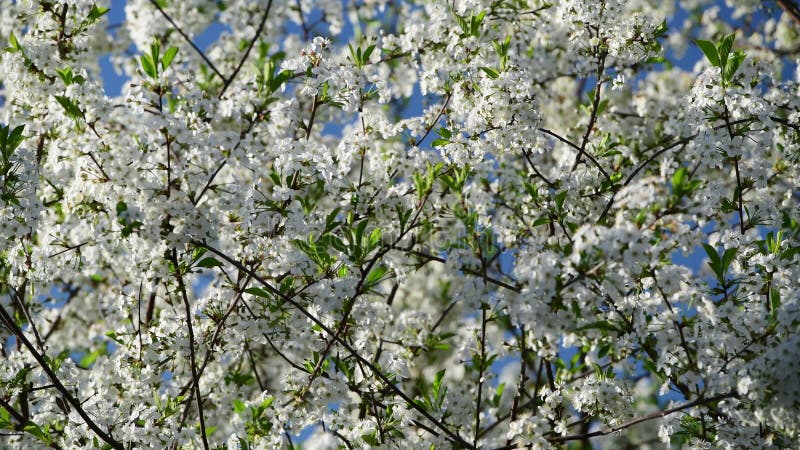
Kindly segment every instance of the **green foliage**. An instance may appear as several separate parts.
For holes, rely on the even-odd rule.
[[[431,143],[432,147],[438,147],[446,145],[452,142],[450,140],[452,137],[452,132],[446,128],[442,127],[435,131],[441,138],[436,139]]]
[[[701,187],[702,183],[700,180],[692,180],[689,172],[686,167],[680,167],[673,175],[671,179],[671,194],[668,203],[668,207],[673,208],[677,207],[683,198],[689,196],[699,188]]]
[[[462,39],[468,37],[480,37],[481,31],[480,29],[484,19],[486,17],[487,11],[484,10],[475,15],[463,16],[453,13],[462,32],[460,36]]]
[[[432,164],[428,162],[426,165],[426,171],[423,173],[413,173],[413,179],[416,193],[419,200],[420,200],[430,193],[434,185],[436,179],[444,165],[443,163]]]
[[[415,401],[423,409],[431,413],[436,413],[441,412],[447,393],[447,387],[443,385],[446,369],[442,369],[436,373],[431,384],[426,384],[421,378],[418,387],[420,395]],[[449,415],[445,412],[445,416]]]
[[[85,78],[80,75],[74,75],[72,70],[70,67],[66,67],[62,69],[56,69],[57,73],[66,86],[73,84],[77,84],[81,85],[85,82]]]
[[[93,4],[88,14],[78,25],[72,32],[71,34],[74,35],[80,34],[88,30],[91,26],[95,24],[99,21],[101,17],[108,13],[110,10],[109,8],[99,7],[95,4]]]
[[[713,247],[708,244],[704,243],[702,245],[709,258],[709,266],[712,270],[720,284],[725,284],[726,282],[727,273],[736,257],[737,249],[736,247],[729,248],[720,253]]]
[[[360,46],[354,48],[351,44],[348,43],[348,47],[350,52],[350,61],[361,71],[365,65],[369,64],[371,55],[377,46],[375,44],[367,46],[363,51]]]
[[[281,63],[285,58],[285,53],[281,51],[269,54],[270,45],[263,42],[259,44],[259,53],[255,64],[256,80],[256,86],[260,97],[264,99],[265,105],[274,102],[278,98],[271,96],[277,91],[289,80],[292,78],[293,74],[291,70],[279,70]]]
[[[508,64],[509,58],[508,52],[511,40],[511,34],[502,41],[496,40],[496,39],[491,42],[498,56],[500,64],[500,71],[506,70]]]
[[[72,100],[65,96],[54,96],[60,105],[64,108],[66,115],[70,118],[74,120],[85,119],[84,113],[79,107],[77,102]]]
[[[124,239],[128,237],[134,232],[139,230],[144,224],[140,221],[132,219],[128,210],[128,205],[123,201],[121,201],[116,204],[117,221],[122,227],[121,234]]]
[[[178,47],[171,47],[166,50],[162,56],[161,51],[161,44],[159,40],[154,38],[150,46],[150,53],[142,55],[140,58],[141,67],[144,74],[154,80],[158,78],[159,73],[164,71],[169,68],[178,52]]]
[[[713,67],[719,67],[722,71],[722,81],[723,87],[727,86],[733,83],[735,75],[745,58],[745,53],[741,50],[732,51],[734,40],[735,42],[735,32],[724,37],[716,43],[705,40],[695,40],[695,44],[699,47]]]
[[[12,167],[11,158],[14,152],[21,144],[24,140],[23,132],[25,127],[24,125],[20,125],[12,129],[9,125],[0,125],[0,175],[7,177]]]

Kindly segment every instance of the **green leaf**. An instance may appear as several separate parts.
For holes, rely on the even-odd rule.
[[[223,266],[223,263],[212,257],[206,257],[199,261],[197,264],[198,267],[209,268],[218,267]]]
[[[712,66],[719,67],[720,65],[720,61],[719,54],[717,48],[711,41],[703,40],[698,40],[693,41],[699,47],[711,64]]]
[[[143,71],[147,75],[151,78],[157,78],[157,70],[154,62],[150,55],[143,55],[140,59]]]
[[[111,330],[106,332],[105,335],[115,342],[119,344],[123,344],[124,346],[124,341],[120,339],[115,331]]]
[[[663,36],[667,33],[668,29],[668,25],[666,19],[664,19],[656,28],[653,32],[653,36],[657,38]]]
[[[578,331],[588,330],[593,329],[606,331],[619,332],[619,328],[610,322],[608,321],[597,321],[599,322],[594,322],[583,326],[578,328]]]
[[[723,272],[725,272],[730,268],[731,264],[734,260],[738,249],[735,247],[726,249],[722,256],[721,265]]]
[[[0,153],[2,151],[3,163],[7,164],[10,157],[13,152],[21,143],[24,139],[22,134],[24,130],[24,125],[17,126],[13,130],[9,131],[11,126],[0,125]]]
[[[110,11],[110,9],[109,8],[101,7],[96,6],[98,5],[93,4],[88,16],[88,18],[92,20],[96,20],[98,19]]]
[[[246,405],[242,401],[238,399],[234,399],[233,402],[233,407],[234,411],[238,414],[242,414],[246,409]]]
[[[27,422],[23,429],[25,431],[39,439],[49,445],[50,440],[49,435],[40,427],[36,424],[32,422]]]
[[[645,63],[650,64],[655,64],[664,63],[668,61],[664,56],[653,56],[646,59]]]
[[[22,48],[13,32],[11,32],[9,39],[10,48],[8,49],[12,52],[21,52]]]
[[[356,51],[350,43],[348,43],[348,47],[350,52],[351,59],[353,63],[356,67],[360,69],[362,65],[361,63],[360,56],[360,47],[357,53]]]
[[[703,243],[702,246],[707,254],[710,260],[715,264],[719,264],[720,263],[720,259],[718,253],[715,248],[709,245],[710,244]]]
[[[376,248],[380,242],[382,236],[382,232],[380,228],[374,228],[370,234],[368,240],[368,252]]]
[[[376,46],[374,45],[369,45],[365,50],[362,55],[362,62],[365,63],[369,62],[369,59],[373,51],[375,50]]]
[[[444,376],[446,372],[446,369],[441,369],[443,370],[438,371],[435,376],[432,385],[433,397],[435,399],[439,398],[439,395],[441,391],[441,388]]]
[[[256,287],[252,287],[244,290],[244,292],[258,297],[270,299],[272,298],[272,295],[267,291],[261,288]]]
[[[745,53],[741,51],[736,51],[733,56],[733,57],[728,60],[725,66],[723,74],[723,79],[727,81],[731,81],[744,60],[745,58]]]
[[[717,46],[719,58],[719,62],[718,66],[722,67],[726,66],[731,49],[732,49],[735,38],[735,32],[726,36],[719,42]]]
[[[500,75],[500,73],[495,69],[488,67],[480,67],[480,70],[487,74],[488,77],[492,79],[497,79]]]
[[[161,60],[163,69],[166,70],[170,65],[174,59],[178,52],[178,47],[171,47],[167,49],[167,50]]]
[[[771,289],[771,310],[773,314],[780,308],[782,303],[781,301],[780,290],[776,288],[772,288],[774,289]]]
[[[77,366],[87,369],[92,366],[99,356],[106,354],[105,347],[101,347],[97,349],[90,352],[83,356]]]
[[[475,37],[479,37],[480,33],[480,27],[487,12],[486,10],[480,12],[477,16],[472,16],[470,26],[471,24],[471,35]]]
[[[388,268],[383,265],[379,265],[381,266],[376,267],[370,271],[367,277],[365,285],[369,288],[375,285],[383,279],[384,275],[388,272]]]
[[[676,171],[671,180],[672,184],[673,191],[676,195],[680,195],[682,191],[681,190],[686,180],[687,172],[688,172],[685,167],[681,167]]]
[[[70,99],[64,96],[54,96],[61,106],[65,109],[67,116],[73,119],[80,119],[84,118],[84,114],[77,105],[77,104]]]
[[[710,259],[709,266],[712,270],[720,283],[723,283],[725,278],[725,273],[727,269],[724,263],[724,255],[722,259],[718,252],[714,248],[704,242],[703,247]],[[735,255],[735,251],[733,252],[733,256],[729,255],[728,251],[735,249],[730,249],[725,252],[729,263],[730,263]]]
[[[160,56],[160,42],[157,38],[153,38],[153,40],[150,46],[150,51],[151,61],[155,63],[161,59]]]
[[[62,69],[56,69],[56,71],[59,76],[62,80],[67,86],[71,85],[73,82],[73,73],[71,68],[70,67],[66,67]]]
[[[10,414],[5,408],[1,407],[0,408],[0,429],[11,428],[11,425]]]
[[[492,400],[492,404],[496,406],[500,405],[499,404],[506,386],[505,383],[500,383],[497,387],[493,396]]]
[[[599,116],[603,114],[603,113],[606,109],[609,103],[609,99],[605,99],[601,101],[600,101],[597,108],[596,116]]]

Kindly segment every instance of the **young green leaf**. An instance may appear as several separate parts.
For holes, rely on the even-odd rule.
[[[480,71],[481,69],[489,78],[493,79],[497,79],[500,75],[500,73],[495,69],[488,67],[480,67]]]
[[[54,96],[59,103],[64,109],[68,117],[75,119],[80,119],[84,118],[84,114],[77,104],[70,99],[64,96]]]
[[[167,50],[161,60],[163,70],[166,70],[170,65],[174,59],[178,52],[178,47],[171,47],[167,49]]]
[[[201,259],[197,264],[198,267],[206,268],[210,268],[224,266],[221,262],[216,259],[212,257],[208,257]]]
[[[711,41],[703,40],[698,40],[693,41],[699,47],[711,64],[712,66],[719,67],[720,65],[720,60],[718,51],[716,46]]]
[[[155,63],[150,55],[143,55],[140,59],[142,67],[144,73],[151,78],[157,78],[157,71]]]
[[[719,67],[724,67],[726,66],[731,49],[732,49],[735,38],[735,34],[732,33],[724,37],[717,45],[718,54],[719,58]]]

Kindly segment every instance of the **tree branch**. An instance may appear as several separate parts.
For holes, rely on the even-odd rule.
[[[224,76],[209,59],[202,50],[200,50],[192,40],[174,21],[161,7],[156,0],[149,0],[150,2],[185,40],[198,54],[215,74],[224,82],[226,82],[226,78]]]
[[[258,39],[263,30],[269,14],[273,1],[274,0],[269,0],[265,11],[258,27],[243,56],[236,67],[233,73],[226,79],[223,78],[224,82],[223,86],[218,96],[221,99],[229,86],[230,86],[238,74],[249,55],[255,43]]]
[[[81,403],[77,400],[63,384],[54,372],[50,367],[45,355],[41,354],[37,351],[2,305],[0,305],[0,318],[11,331],[28,350],[59,392],[65,398],[94,433],[103,441],[116,450],[124,450],[123,444],[116,440],[108,433],[100,428],[84,410]]]
[[[200,375],[198,374],[194,344],[194,336],[192,322],[192,315],[191,306],[187,296],[186,289],[177,256],[177,252],[174,248],[171,253],[171,257],[179,289],[184,305],[189,344],[190,356],[190,362],[192,377],[192,382],[198,410],[201,437],[204,449],[209,450],[209,445],[207,440],[203,406],[199,382]]]
[[[335,339],[347,352],[371,370],[389,390],[406,402],[407,406],[416,411],[423,416],[439,429],[453,442],[458,444],[467,449],[475,449],[472,445],[459,435],[451,430],[440,420],[435,418],[428,411],[421,407],[407,394],[396,385],[397,381],[389,377],[368,360],[360,354],[345,340],[340,336]],[[192,244],[203,247],[215,254],[240,270],[248,274],[257,281],[267,290],[291,305],[299,312],[320,328],[323,332],[332,337],[336,335],[335,331],[330,328],[293,298],[283,293],[259,275],[225,253],[206,243],[193,240]]]

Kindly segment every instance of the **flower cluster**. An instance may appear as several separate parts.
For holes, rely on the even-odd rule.
[[[796,68],[800,45],[800,14],[787,2],[728,1],[729,10],[703,0],[677,2],[540,0],[381,1],[127,0],[121,23],[111,23],[107,0],[0,1],[0,448],[218,448],[563,448],[568,442],[628,449],[654,442],[685,448],[788,448],[800,445],[800,338],[800,85]],[[126,80],[118,97],[107,90],[97,61],[107,57]],[[206,47],[194,39],[210,28],[221,34]],[[679,62],[690,47],[702,59]]]

